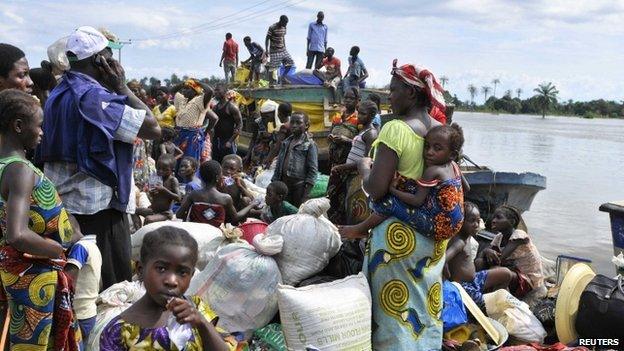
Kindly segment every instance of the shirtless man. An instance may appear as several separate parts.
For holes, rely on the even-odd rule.
[[[227,90],[225,84],[217,84],[214,91],[214,95],[218,102],[213,110],[219,118],[214,128],[214,135],[212,143],[212,159],[221,162],[224,156],[231,154],[236,154],[237,150],[236,140],[240,133],[242,122],[241,114],[238,108],[226,98]]]

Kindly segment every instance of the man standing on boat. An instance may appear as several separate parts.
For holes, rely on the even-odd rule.
[[[239,61],[238,52],[238,44],[234,40],[231,33],[227,33],[225,37],[225,41],[223,45],[223,50],[219,65],[219,66],[224,68],[225,77],[225,81],[226,85],[230,80],[228,78],[228,72],[231,76],[231,81],[233,82],[235,77],[236,69],[238,65]]]
[[[323,23],[324,17],[324,13],[320,10],[317,15],[317,21],[309,24],[306,49],[307,57],[306,69],[311,69],[314,61],[315,63],[314,69],[319,69],[322,65],[323,57],[327,47],[327,39],[328,27]]]
[[[288,23],[288,17],[282,14],[278,22],[273,24],[269,27],[265,41],[265,52],[270,58],[269,62],[267,65],[267,71],[269,78],[270,85],[274,84],[274,72],[282,63],[285,67],[284,72],[287,73],[294,64],[294,62],[287,50],[285,43],[286,27]]]
[[[243,62],[243,64],[248,63],[250,66],[250,71],[251,71],[249,79],[250,85],[260,80],[260,71],[264,54],[264,49],[257,43],[252,41],[250,37],[246,36],[244,39],[244,43],[250,54],[250,58]]]

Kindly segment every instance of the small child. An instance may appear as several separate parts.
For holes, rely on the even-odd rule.
[[[233,199],[235,208],[239,210],[250,204],[254,196],[247,188],[242,178],[241,174],[243,166],[243,162],[241,157],[235,154],[231,154],[223,157],[221,165],[222,167],[223,176],[219,185],[219,191],[229,194]]]
[[[294,206],[299,207],[304,200],[308,197],[310,191],[315,184],[318,172],[318,153],[316,144],[307,132],[309,128],[309,119],[306,113],[296,112],[291,116],[290,123],[291,135],[283,141],[280,147],[275,171],[273,176],[272,181],[283,181],[287,186],[289,191],[287,200]]]
[[[165,127],[160,130],[162,130],[161,138],[159,147],[160,153],[158,158],[163,155],[172,155],[176,161],[184,155],[183,151],[172,142],[175,137],[175,129]]]
[[[372,122],[377,112],[377,107],[374,102],[367,100],[359,105],[357,114],[358,124],[363,126],[362,131],[354,137],[350,151],[347,157],[347,162],[343,164],[334,166],[331,171],[340,173],[353,171],[357,170],[358,164],[360,160],[368,155],[372,146],[373,142],[377,139],[378,133],[377,127],[374,126]]]
[[[195,269],[198,253],[197,242],[184,230],[167,226],[157,229],[145,235],[140,252],[140,261],[137,268],[146,291],[145,295],[118,316],[111,320],[104,329],[100,337],[100,347],[101,351],[134,350],[231,350],[236,348],[236,343],[233,338],[221,332],[216,326],[218,315],[198,296],[185,296]]]
[[[150,184],[151,207],[147,208],[137,209],[137,214],[144,216],[145,218],[144,224],[168,220],[173,218],[172,207],[173,203],[181,201],[181,197],[179,191],[179,183],[174,174],[175,160],[172,155],[166,154],[160,156],[157,162],[157,175],[162,179],[156,184]]]
[[[444,278],[453,281],[461,283],[464,288],[478,306],[484,309],[485,305],[483,298],[483,294],[500,289],[506,289],[511,281],[515,278],[515,273],[504,267],[499,267],[487,270],[477,272],[474,261],[476,257],[476,251],[478,244],[474,237],[478,233],[480,226],[480,215],[478,207],[474,203],[466,201],[464,204],[464,221],[461,229],[458,234],[449,240],[446,251],[446,262],[444,268]]]
[[[298,213],[298,209],[288,202],[285,199],[288,193],[288,188],[285,183],[279,181],[275,181],[270,183],[266,190],[265,201],[266,206],[261,210],[252,210],[251,215],[256,217],[260,217],[261,220],[269,224],[281,217]]]
[[[217,227],[224,223],[228,223],[237,224],[246,217],[249,212],[257,203],[252,203],[241,210],[237,212],[233,202],[232,197],[228,194],[220,192],[217,188],[217,183],[222,177],[222,172],[221,165],[215,160],[203,162],[199,172],[204,186],[202,189],[193,191],[186,196],[182,204],[176,214],[177,218],[192,222],[207,223]]]
[[[368,95],[368,100],[373,102],[376,104],[377,108],[377,112],[372,121],[372,123],[376,128],[380,129],[381,127],[381,100],[380,96],[375,93],[372,93]]]
[[[65,267],[65,272],[72,277],[74,283],[75,289],[73,308],[81,330],[82,338],[84,341],[88,340],[89,335],[95,324],[97,315],[96,302],[100,288],[100,284],[102,260],[101,254],[96,244],[96,235],[86,235],[73,245],[69,253],[67,263]]]
[[[201,181],[197,176],[198,162],[194,157],[186,156],[181,159],[178,170],[178,178],[180,181],[180,188],[184,190],[184,195],[185,195],[195,190],[201,189],[202,186]]]
[[[272,131],[274,141],[271,146],[271,149],[265,159],[264,166],[265,169],[269,169],[272,163],[277,156],[279,152],[281,145],[285,139],[291,135],[290,125],[289,123],[292,112],[292,105],[287,102],[281,102],[278,107],[278,119],[280,123],[280,126],[275,125],[275,130]]]
[[[425,141],[424,156],[426,167],[421,178],[415,182],[410,179],[396,178],[390,187],[388,195],[378,202],[371,202],[371,209],[373,213],[363,222],[356,225],[339,227],[341,234],[348,238],[360,238],[365,237],[368,231],[382,222],[389,216],[393,216],[415,228],[420,233],[437,241],[447,239],[455,235],[461,228],[463,220],[463,194],[462,185],[464,181],[459,167],[454,161],[459,156],[464,140],[462,129],[456,123],[451,126],[443,125],[434,127],[426,134]]]
[[[518,210],[510,206],[503,205],[495,210],[491,223],[492,231],[498,233],[492,241],[489,247],[482,250],[475,261],[477,269],[501,266],[509,268],[516,273],[510,285],[510,290],[515,297],[522,298],[534,291],[533,295],[545,292],[543,272],[540,254],[525,230],[524,223]],[[520,225],[524,229],[517,229]]]

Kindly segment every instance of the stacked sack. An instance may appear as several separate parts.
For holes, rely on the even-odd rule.
[[[227,245],[218,250],[214,259],[209,262],[205,269],[195,276],[189,287],[187,294],[200,296],[207,301],[220,318],[218,324],[222,328],[230,332],[241,332],[250,337],[254,330],[261,328],[268,324],[277,312],[277,287],[281,282],[281,276],[278,267],[273,258],[261,254],[248,244],[241,242]]]
[[[113,285],[101,293],[96,301],[97,306],[97,320],[87,341],[87,350],[99,351],[100,340],[100,336],[107,324],[114,318],[120,314],[141,298],[145,293],[145,289],[141,282],[136,281],[132,282],[125,281]]]
[[[281,272],[284,284],[291,285],[296,285],[302,281],[322,271],[327,265],[330,259],[339,252],[341,244],[341,239],[337,227],[325,217],[330,205],[328,198],[311,199],[302,204],[297,214],[281,217],[268,226],[264,235],[258,235],[254,240],[254,246],[261,252],[268,255],[273,255]]]
[[[221,229],[215,227],[208,224],[200,223],[173,221],[164,221],[149,224],[141,228],[131,236],[132,252],[132,260],[139,261],[140,257],[140,251],[144,235],[148,233],[164,226],[170,226],[185,230],[197,241],[198,247],[198,260],[196,266],[200,271],[204,269],[209,261],[213,259],[218,249],[236,239],[226,237]]]

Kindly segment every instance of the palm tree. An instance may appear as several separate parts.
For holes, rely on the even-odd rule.
[[[487,101],[487,97],[491,90],[491,88],[487,86],[483,86],[481,89],[482,93],[484,96],[484,106],[486,102]]]
[[[518,100],[519,98],[520,100],[520,97],[523,91],[521,88],[517,88],[516,91]]]
[[[492,83],[494,85],[493,96],[496,97],[496,89],[498,84],[500,84],[500,80],[497,78],[493,80]]]
[[[477,88],[472,84],[471,83],[468,87],[468,90],[470,94],[471,98],[471,105],[474,105],[474,97],[476,96],[477,92]]]
[[[551,81],[546,84],[543,83],[533,90],[538,94],[534,95],[538,98],[538,101],[542,108],[542,117],[545,118],[546,112],[550,106],[550,105],[557,102],[557,95],[559,92],[556,88]]]
[[[449,80],[448,77],[444,76],[441,76],[439,79],[444,89],[445,87],[445,85],[448,81]]]

